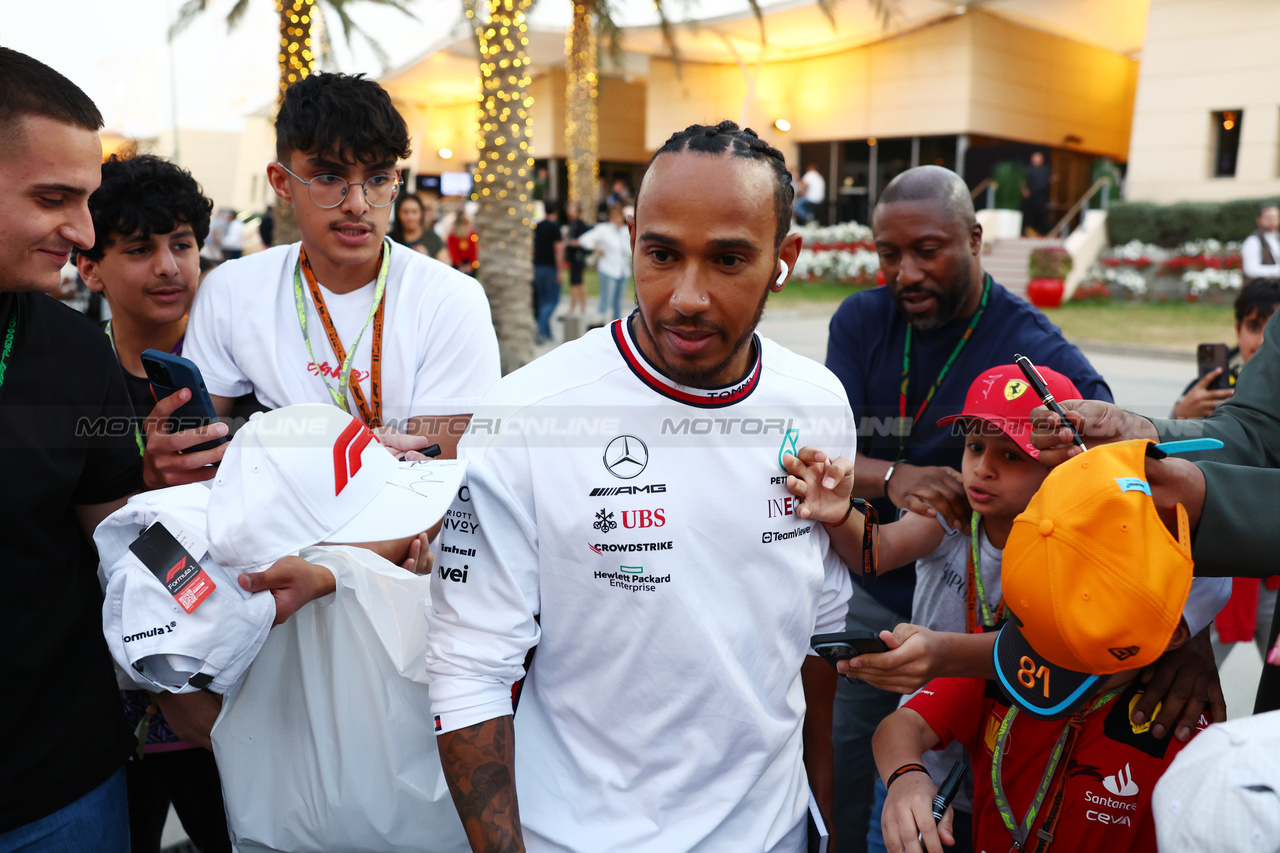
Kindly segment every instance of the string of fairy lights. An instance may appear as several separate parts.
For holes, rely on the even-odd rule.
[[[599,165],[596,153],[598,141],[598,43],[592,31],[595,25],[594,0],[576,0],[574,7],[573,23],[566,37],[566,109],[565,130],[568,153],[568,178],[569,200],[579,202],[580,214],[589,222],[594,222],[594,205],[587,203],[592,199],[599,172]]]
[[[479,94],[479,132],[476,138],[479,156],[472,199],[480,202],[482,210],[491,205],[511,217],[512,227],[505,239],[500,237],[496,249],[500,252],[512,244],[527,242],[531,225],[530,191],[532,184],[533,164],[529,115],[533,100],[529,93],[531,79],[529,71],[527,17],[532,0],[488,0],[488,21],[481,21],[470,7],[465,11],[475,29],[480,48],[481,90]]]
[[[278,59],[280,68],[279,97],[283,99],[285,89],[290,85],[308,76],[311,72],[315,57],[311,47],[311,36],[314,0],[276,0],[276,8],[280,24],[281,35]]]

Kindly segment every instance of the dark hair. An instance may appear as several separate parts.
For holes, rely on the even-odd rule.
[[[275,123],[277,159],[287,165],[292,151],[336,155],[343,163],[381,164],[406,159],[410,153],[410,142],[406,122],[394,107],[388,94],[379,84],[361,74],[352,75],[318,72],[288,86]]]
[[[739,127],[735,122],[725,120],[716,125],[692,125],[672,135],[650,160],[649,167],[661,154],[687,151],[712,154],[730,153],[734,156],[755,160],[768,164],[774,174],[774,203],[776,220],[775,249],[781,245],[790,228],[792,203],[794,198],[794,187],[782,153],[759,138],[753,130]]]
[[[1259,279],[1246,284],[1241,290],[1234,303],[1234,310],[1237,326],[1256,311],[1261,317],[1265,318],[1273,314],[1280,303],[1280,281],[1273,279]]]
[[[1269,209],[1280,208],[1280,203],[1274,200],[1266,200],[1259,203],[1257,216],[1260,216]]]
[[[417,204],[425,219],[426,207],[418,196],[413,193],[407,193],[398,198],[388,235],[394,241],[403,244],[407,243],[401,218],[401,211],[406,201],[411,201]],[[422,226],[424,230],[428,227],[424,222]]]
[[[116,237],[128,237],[138,232],[148,238],[154,234],[169,234],[182,222],[192,226],[198,246],[202,247],[209,230],[212,202],[204,196],[200,186],[188,171],[175,164],[153,155],[124,156],[112,155],[102,166],[102,181],[98,189],[89,197],[88,204],[94,227],[95,245],[81,253],[91,260],[99,261]]]
[[[560,213],[560,207],[557,199],[549,198],[544,199],[544,211],[547,217],[554,215],[559,219]]]
[[[103,118],[92,100],[77,86],[68,79],[48,66],[26,55],[8,48],[0,47],[0,125],[0,145],[11,149],[21,141],[19,122],[28,115],[41,116],[96,132],[103,126]]]

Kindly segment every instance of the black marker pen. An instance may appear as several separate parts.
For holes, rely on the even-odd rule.
[[[1056,413],[1063,424],[1072,432],[1073,442],[1083,450],[1087,449],[1080,436],[1067,418],[1066,413],[1056,401],[1036,368],[1026,356],[1015,354],[1014,362],[1019,366],[1034,392],[1038,395],[1044,405]]]

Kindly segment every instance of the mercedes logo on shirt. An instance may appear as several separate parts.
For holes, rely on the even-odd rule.
[[[648,459],[647,445],[640,439],[631,435],[622,435],[613,439],[606,447],[603,458],[604,466],[614,476],[621,479],[631,479],[642,473],[647,465]]]

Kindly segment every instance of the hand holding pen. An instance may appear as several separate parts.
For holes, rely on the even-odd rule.
[[[1068,419],[1065,412],[1052,395],[1039,372],[1028,358],[1020,354],[1015,354],[1014,361],[1022,371],[1032,389],[1040,399],[1043,404],[1058,416],[1063,426],[1070,430],[1073,439],[1073,443],[1083,450],[1087,449],[1075,428]]]

